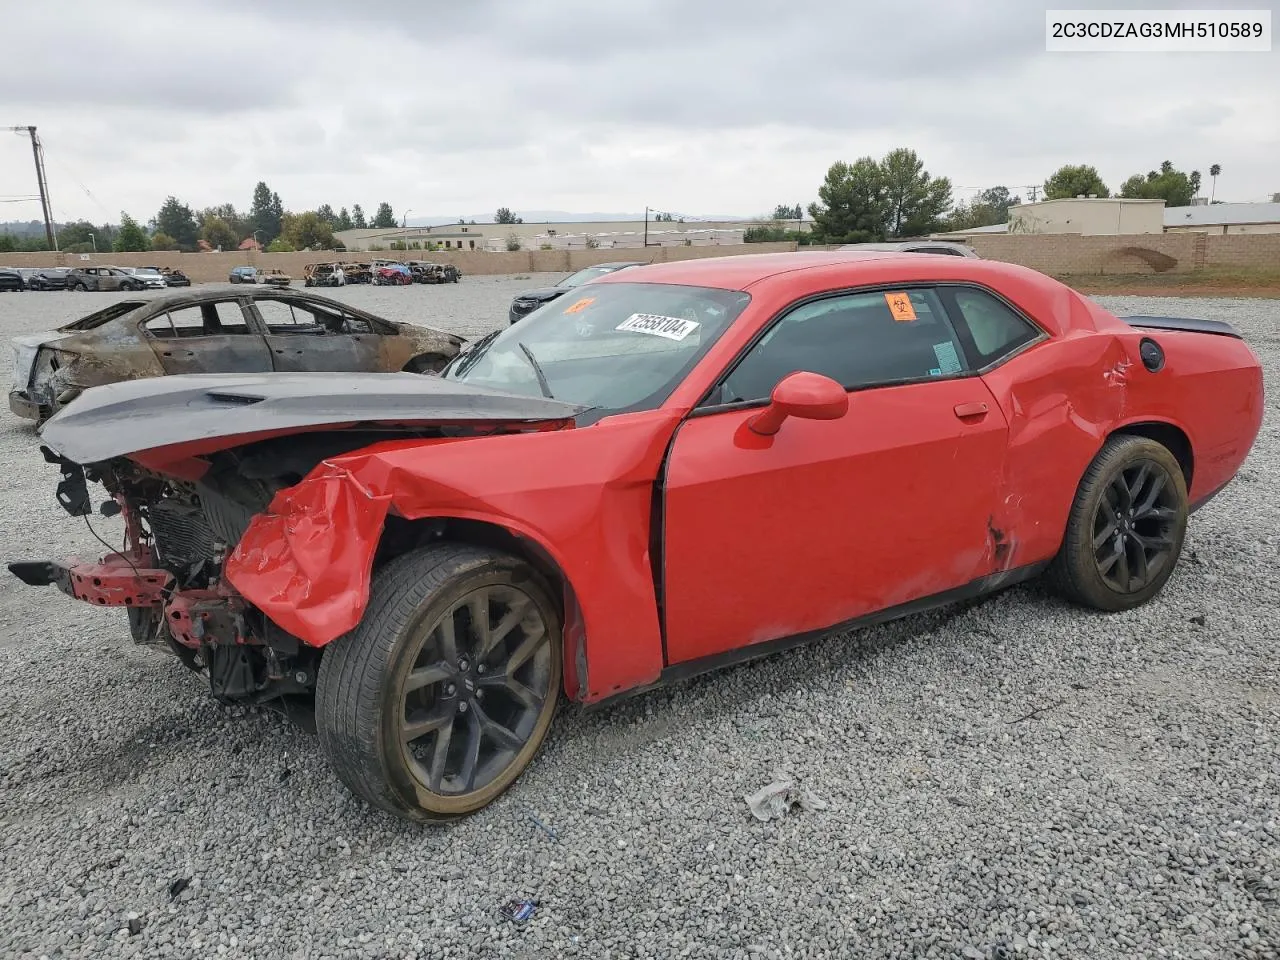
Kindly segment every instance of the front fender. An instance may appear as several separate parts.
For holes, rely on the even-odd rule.
[[[418,440],[383,443],[323,462],[297,485],[278,492],[266,512],[255,517],[225,565],[231,585],[280,626],[311,646],[322,647],[359,624],[367,603],[373,562],[388,511],[407,519],[450,518],[489,522],[535,544],[561,568],[581,613],[582,650],[567,651],[575,663],[583,651],[587,676],[574,671],[578,697],[589,702],[657,680],[664,663],[650,552],[653,486],[678,415],[656,411],[610,418],[589,428],[447,440]]]

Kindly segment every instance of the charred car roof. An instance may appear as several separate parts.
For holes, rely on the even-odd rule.
[[[154,297],[117,302],[103,309],[87,315],[58,328],[61,331],[84,330],[92,329],[136,310],[145,310],[146,316],[203,303],[230,299],[269,300],[283,300],[322,306],[333,312],[348,314],[400,326],[394,322],[341,302],[305,291],[274,287],[248,288],[242,285],[223,284],[216,286],[203,286],[198,289],[188,288]]]

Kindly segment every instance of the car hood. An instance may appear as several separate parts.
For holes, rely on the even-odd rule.
[[[263,436],[369,422],[410,425],[520,425],[572,419],[588,408],[576,404],[503,392],[421,374],[347,373],[182,375],[126,381],[89,389],[44,424],[42,442],[76,463],[87,464],[178,444],[200,443],[204,452],[231,447]]]
[[[516,300],[536,300],[545,302],[556,298],[564,294],[571,288],[561,287],[547,287],[526,291],[521,293],[514,298]]]

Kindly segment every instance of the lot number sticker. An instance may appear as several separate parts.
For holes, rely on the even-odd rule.
[[[643,333],[681,342],[701,325],[696,321],[660,315],[637,313],[629,317],[617,326],[615,330]]]
[[[575,314],[584,310],[596,301],[594,297],[585,297],[578,300],[564,310],[563,315]]]
[[[917,317],[907,292],[890,292],[884,294],[887,305],[894,320],[898,322],[908,322],[915,321]]]

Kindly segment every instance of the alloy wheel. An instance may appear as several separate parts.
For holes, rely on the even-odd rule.
[[[1173,559],[1178,512],[1178,495],[1165,467],[1150,460],[1138,460],[1127,465],[1115,475],[1105,488],[1094,517],[1092,546],[1098,574],[1109,588],[1123,594],[1137,593],[1158,576]]]

